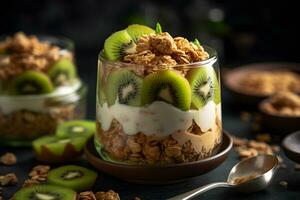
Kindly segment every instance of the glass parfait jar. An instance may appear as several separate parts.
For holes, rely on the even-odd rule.
[[[221,105],[221,91],[217,56],[215,50],[209,47],[204,47],[205,51],[209,53],[210,58],[204,61],[183,65],[177,65],[173,67],[146,66],[120,62],[107,61],[101,52],[98,61],[97,106],[97,129],[95,137],[95,145],[98,152],[104,160],[131,164],[154,165],[194,162],[212,156],[217,152],[222,140]]]
[[[56,86],[52,92],[45,94],[32,94],[20,95],[11,94],[4,88],[10,88],[13,77],[7,80],[0,77],[0,99],[0,144],[16,146],[24,146],[31,145],[31,141],[36,138],[41,136],[55,133],[56,126],[61,122],[69,120],[85,118],[86,112],[86,103],[87,87],[78,77],[69,84]],[[59,48],[59,52],[58,54],[74,63],[74,46],[73,42],[67,39],[48,36],[37,36],[38,40],[42,42],[46,42]],[[22,56],[25,58],[35,58],[35,54],[26,53],[14,54],[10,54],[10,52],[0,52],[0,67],[4,68],[7,61],[5,60],[12,60],[14,56],[18,59]],[[31,62],[38,62],[40,61],[32,59]],[[17,46],[14,48],[22,48],[22,46]],[[48,77],[47,72],[42,72]],[[2,76],[4,73],[2,70]]]

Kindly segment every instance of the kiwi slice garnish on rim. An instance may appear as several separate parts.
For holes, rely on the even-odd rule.
[[[114,33],[105,40],[104,47],[104,52],[107,59],[112,60],[121,60],[125,55],[135,53],[136,49],[136,44],[126,30],[122,30]]]
[[[34,186],[23,188],[21,189],[14,194],[14,200],[72,200],[76,199],[76,192],[72,190],[67,188],[63,188],[59,186],[49,185],[32,185]]]
[[[52,84],[50,80],[47,75],[41,72],[30,70],[19,75],[13,79],[11,81],[8,87],[8,91],[10,95],[29,95],[44,94],[51,93],[54,89]]]
[[[97,178],[97,173],[93,171],[86,168],[74,165],[68,165],[60,167],[49,171],[47,179],[49,183],[63,187],[70,188],[78,192],[88,190],[92,188]]]
[[[191,87],[192,93],[192,105],[198,109],[201,108],[206,105],[208,101],[213,100],[216,104],[220,103],[221,99],[219,82],[213,67],[208,66],[204,66],[202,67],[196,68],[189,70],[186,76],[186,77],[189,81]]]
[[[141,36],[151,34],[156,32],[151,28],[143,25],[136,24],[132,24],[134,25],[129,25],[126,29],[126,30],[131,37],[135,43],[136,43]]]
[[[56,136],[60,138],[73,137],[84,137],[89,138],[93,136],[96,131],[96,126],[94,121],[82,120],[72,120],[74,121],[61,122],[63,123],[59,124],[56,130]]]
[[[141,95],[141,100],[143,105],[150,104],[155,101],[163,101],[171,104],[180,109],[184,111],[189,110],[191,102],[191,91],[189,83],[184,77],[177,72],[172,70],[163,70],[150,74],[145,77],[142,88]]]
[[[76,68],[73,62],[69,59],[63,58],[54,63],[51,67],[48,72],[48,74],[55,86],[59,86],[68,84],[78,77],[77,76]]]
[[[140,97],[140,95],[143,79],[135,74],[129,70],[125,69],[117,69],[109,74],[107,78],[106,85],[106,95],[107,101],[109,106],[113,105],[117,100],[119,104],[124,104],[132,106],[140,106],[141,102]]]

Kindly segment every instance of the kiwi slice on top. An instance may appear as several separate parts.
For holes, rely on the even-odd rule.
[[[191,91],[189,83],[184,77],[177,72],[172,70],[163,70],[150,74],[145,77],[141,93],[141,100],[143,105],[149,104],[155,101],[163,101],[171,104],[184,111],[188,110],[190,108],[191,100]]]
[[[120,104],[124,104],[134,106],[140,106],[141,101],[140,100],[140,93],[142,85],[143,79],[135,74],[129,70],[125,69],[117,69],[109,74],[107,78],[106,87],[106,95],[108,103],[109,106],[113,105],[116,101],[117,99]]]
[[[136,43],[141,36],[146,35],[153,33],[155,33],[155,32],[152,28],[142,25],[136,24],[132,24],[134,25],[129,25],[126,29],[128,33],[131,37],[135,43]]]
[[[48,73],[51,79],[55,86],[59,86],[67,84],[71,82],[72,80],[76,79],[77,75],[76,68],[73,62],[69,59],[63,58],[65,59],[61,59],[54,63],[52,67],[49,69]]]
[[[205,67],[201,67],[189,70],[189,71],[186,76],[187,80],[188,79],[191,86],[192,94],[192,105],[197,108],[201,108],[206,105],[207,101],[213,100],[216,104],[220,103],[221,100],[220,89],[219,83],[215,72],[213,68],[214,67],[206,66]]]
[[[94,121],[82,120],[72,120],[74,121],[70,121],[64,122],[58,125],[56,132],[56,136],[60,138],[73,137],[84,137],[89,138],[93,136],[96,130],[96,126]]]
[[[23,73],[12,79],[8,87],[9,87],[9,94],[14,95],[25,95],[44,94],[51,93],[54,89],[52,84],[50,80],[47,75],[41,72],[35,71],[30,70]]]
[[[76,192],[72,190],[67,188],[63,188],[59,186],[49,185],[34,185],[34,186],[23,188],[18,191],[14,194],[14,200],[72,200],[76,199]]]
[[[132,38],[128,33],[126,30],[122,30],[114,33],[105,40],[104,47],[104,52],[107,59],[115,61],[116,60],[121,60],[124,56],[128,54],[135,53],[136,51],[136,45]]]
[[[71,188],[72,189],[78,192],[88,190],[92,188],[97,178],[97,173],[93,171],[86,168],[74,165],[65,165],[67,166],[62,166],[55,169],[49,171],[47,179],[49,183],[63,187]]]

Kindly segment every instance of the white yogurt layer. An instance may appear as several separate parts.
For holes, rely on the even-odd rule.
[[[117,103],[109,107],[106,102],[101,106],[97,104],[97,117],[103,130],[107,131],[110,127],[112,120],[115,119],[122,125],[124,132],[128,135],[133,135],[141,132],[147,135],[156,135],[160,137],[166,136],[178,131],[183,131],[189,128],[192,124],[193,120],[201,129],[204,132],[214,128],[216,121],[216,115],[221,115],[221,108],[220,104],[216,105],[213,101],[209,101],[202,109],[198,110],[183,111],[170,104],[160,101],[156,101],[146,107],[135,107]]]
[[[41,95],[37,96],[38,95],[18,96],[1,96],[0,94],[0,112],[4,114],[8,114],[19,110],[28,110],[36,112],[43,112],[45,113],[49,110],[46,105],[47,99],[55,99],[55,97],[59,97],[72,94],[73,93],[78,90],[81,86],[81,82],[80,81],[76,81],[73,85],[65,86],[58,87],[57,89],[50,94]]]

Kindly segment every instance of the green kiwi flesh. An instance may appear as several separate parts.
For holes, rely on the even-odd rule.
[[[92,188],[97,178],[97,173],[93,171],[86,168],[74,165],[65,165],[49,171],[48,175],[48,179],[47,179],[50,184],[52,184],[72,189],[78,192],[88,190]]]
[[[189,110],[191,102],[191,91],[189,83],[184,77],[175,71],[169,70],[163,70],[150,74],[144,78],[141,94],[141,100],[143,105],[150,104],[155,101],[163,101],[171,104],[180,109],[184,111]]]
[[[56,136],[60,138],[73,137],[85,137],[89,139],[90,138],[93,136],[96,130],[96,126],[94,121],[82,120],[72,120],[74,121],[61,122],[63,123],[59,124],[56,130]]]
[[[135,43],[136,43],[141,36],[151,34],[156,32],[151,28],[143,25],[136,24],[132,24],[134,25],[129,25],[126,29],[126,30],[131,37]]]
[[[135,53],[136,49],[136,45],[133,40],[125,29],[120,31],[116,32],[111,35],[105,40],[104,47],[104,52],[107,59],[110,60],[114,61],[116,60],[120,60],[126,55],[131,53]]]
[[[76,68],[73,62],[69,59],[61,59],[59,60],[53,64],[53,66],[49,69],[48,74],[54,85],[57,86],[65,85],[70,83],[77,78],[77,75]]]
[[[207,66],[203,67],[201,67],[192,69],[187,73],[186,77],[189,81],[191,87],[192,93],[192,104],[195,108],[199,109],[206,105],[208,101],[213,100],[216,104],[220,103],[221,99],[220,92],[220,88],[218,80],[215,72],[213,67]]]
[[[76,199],[76,192],[68,188],[63,188],[59,186],[49,185],[34,185],[34,186],[23,188],[18,191],[14,194],[14,200],[72,200]]]
[[[84,147],[87,141],[87,138],[85,137],[59,138],[55,136],[44,136],[35,140],[34,140],[32,144],[34,149],[37,154],[41,154],[43,149],[44,148],[45,148],[53,154],[59,156],[63,155],[64,152],[67,145],[72,145],[77,152],[80,152]]]
[[[44,94],[51,93],[54,89],[50,79],[49,79],[47,75],[41,72],[40,72],[29,70],[19,75],[13,79],[11,81],[8,87],[9,87],[9,91],[8,91],[10,95],[29,95]]]
[[[120,104],[124,104],[132,106],[140,106],[141,102],[140,97],[140,95],[143,79],[135,74],[129,70],[125,69],[117,69],[109,74],[106,81],[106,95],[107,101],[109,106],[113,105],[116,101],[117,99]]]

